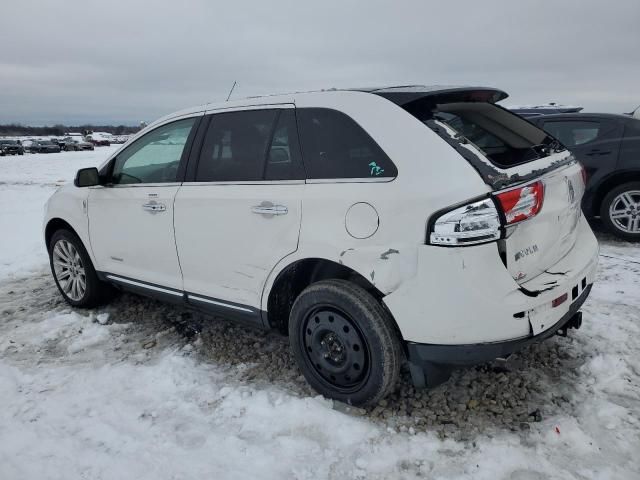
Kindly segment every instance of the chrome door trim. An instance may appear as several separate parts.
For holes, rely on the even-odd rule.
[[[381,178],[369,177],[364,177],[360,178],[340,178],[318,179],[307,179],[306,182],[308,184],[320,184],[343,183],[388,183],[393,181],[398,177],[385,177]]]
[[[123,283],[139,287],[172,295],[182,297],[184,293],[171,290],[151,285],[145,283],[132,280],[115,275],[111,274],[107,274],[106,277],[107,278],[114,281]]]
[[[234,305],[214,300],[209,299],[195,295],[187,294],[188,299],[191,300],[207,303],[228,308],[236,310],[250,313],[254,313],[254,310],[247,308]]]
[[[301,185],[305,184],[305,180],[264,180],[262,181],[209,181],[201,182],[193,181],[185,182],[181,185],[184,187],[189,186],[195,186],[238,185]]]

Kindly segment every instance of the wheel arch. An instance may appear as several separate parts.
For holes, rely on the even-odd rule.
[[[592,215],[599,215],[603,200],[611,190],[625,183],[636,181],[640,181],[640,170],[621,170],[614,173],[602,181],[597,187],[590,207]]]
[[[45,244],[47,249],[49,249],[49,245],[52,238],[55,232],[61,229],[65,229],[69,230],[75,234],[82,241],[81,237],[73,226],[66,221],[61,218],[55,217],[49,220],[46,225],[44,233],[45,239]]]
[[[286,334],[288,330],[289,315],[294,302],[299,294],[310,285],[319,281],[329,279],[338,279],[347,280],[362,287],[374,297],[388,311],[382,300],[384,294],[364,276],[349,266],[325,258],[314,257],[294,260],[279,271],[269,289],[265,291],[267,308],[267,316],[266,321],[268,326]],[[393,322],[400,339],[403,337],[394,318]],[[389,313],[393,320],[393,315]]]

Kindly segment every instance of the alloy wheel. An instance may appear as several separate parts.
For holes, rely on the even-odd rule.
[[[79,301],[84,297],[86,290],[86,272],[78,251],[72,243],[61,238],[54,246],[52,256],[53,265],[56,278],[63,292],[73,301]]]
[[[627,233],[640,233],[640,190],[631,190],[618,194],[613,200],[609,208],[609,217],[616,228]]]

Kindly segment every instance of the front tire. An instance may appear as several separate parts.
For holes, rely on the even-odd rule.
[[[623,184],[611,190],[604,198],[601,207],[600,213],[602,221],[609,232],[622,239],[636,242],[640,241],[640,182],[636,181]]]
[[[113,296],[114,288],[98,278],[90,258],[80,239],[73,231],[62,229],[54,233],[49,244],[50,267],[56,284],[65,301],[74,307],[91,308],[107,302]]]
[[[327,280],[310,285],[298,296],[292,308],[289,325],[289,336],[292,350],[298,364],[309,384],[322,395],[350,404],[360,406],[373,405],[393,391],[396,387],[403,358],[400,340],[390,315],[375,298],[360,286],[344,280]]]

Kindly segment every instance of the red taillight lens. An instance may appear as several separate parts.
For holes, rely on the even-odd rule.
[[[543,204],[544,194],[544,186],[541,180],[535,183],[497,194],[496,196],[502,208],[508,226],[534,217],[541,209]]]
[[[580,164],[581,174],[583,182],[583,183],[586,187],[587,181],[587,174],[586,170],[582,164]]]
[[[552,301],[552,306],[553,308],[557,307],[563,303],[568,299],[568,293],[564,293],[564,294],[559,297],[558,297],[553,300]]]

